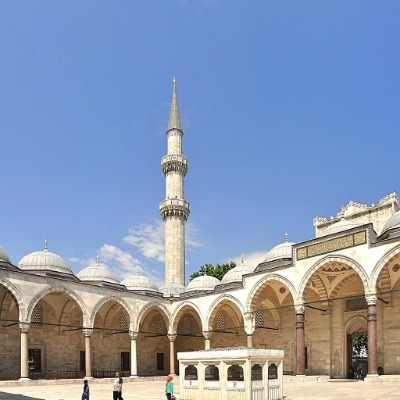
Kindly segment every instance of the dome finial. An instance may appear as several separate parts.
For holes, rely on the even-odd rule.
[[[97,253],[96,258],[96,265],[99,266],[99,256]]]
[[[45,241],[45,246],[44,250],[47,251],[48,251],[48,242],[46,238]]]
[[[140,266],[136,265],[136,275],[139,275],[139,267]]]
[[[288,242],[288,232],[285,232],[285,242]]]
[[[241,260],[241,264],[244,265],[244,256],[242,253]]]

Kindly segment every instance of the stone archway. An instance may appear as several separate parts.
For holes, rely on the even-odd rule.
[[[347,377],[351,379],[356,377],[357,370],[361,369],[363,375],[365,375],[367,371],[368,361],[368,356],[366,346],[363,346],[363,343],[367,343],[366,339],[368,330],[366,317],[356,316],[349,320],[344,328],[346,351],[346,360],[345,362],[348,367]]]

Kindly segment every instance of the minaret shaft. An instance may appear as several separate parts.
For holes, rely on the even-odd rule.
[[[162,158],[161,162],[161,166],[166,179],[166,198],[160,204],[160,212],[165,224],[165,284],[169,284],[173,281],[182,285],[185,285],[185,224],[190,212],[190,204],[184,200],[184,178],[188,169],[188,161],[182,154],[182,141],[183,133],[181,124],[176,91],[176,82],[174,77],[173,95],[172,98],[170,115],[167,133],[167,155]]]

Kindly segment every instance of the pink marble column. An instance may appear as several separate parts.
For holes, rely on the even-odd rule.
[[[368,375],[377,375],[377,326],[376,305],[377,297],[375,296],[367,295],[366,298],[368,306],[367,316],[368,332]]]
[[[175,375],[175,357],[174,342],[176,339],[177,335],[175,334],[168,334],[168,338],[170,342],[170,375]]]
[[[297,358],[297,366],[296,375],[305,375],[305,344],[304,321],[304,306],[300,305],[301,306],[295,306],[296,314],[296,336]]]

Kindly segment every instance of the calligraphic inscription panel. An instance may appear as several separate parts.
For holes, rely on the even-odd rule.
[[[315,244],[313,244],[296,249],[297,260],[300,260],[336,251],[363,244],[367,243],[366,236],[366,231],[356,233],[344,236],[339,238],[326,240]]]

